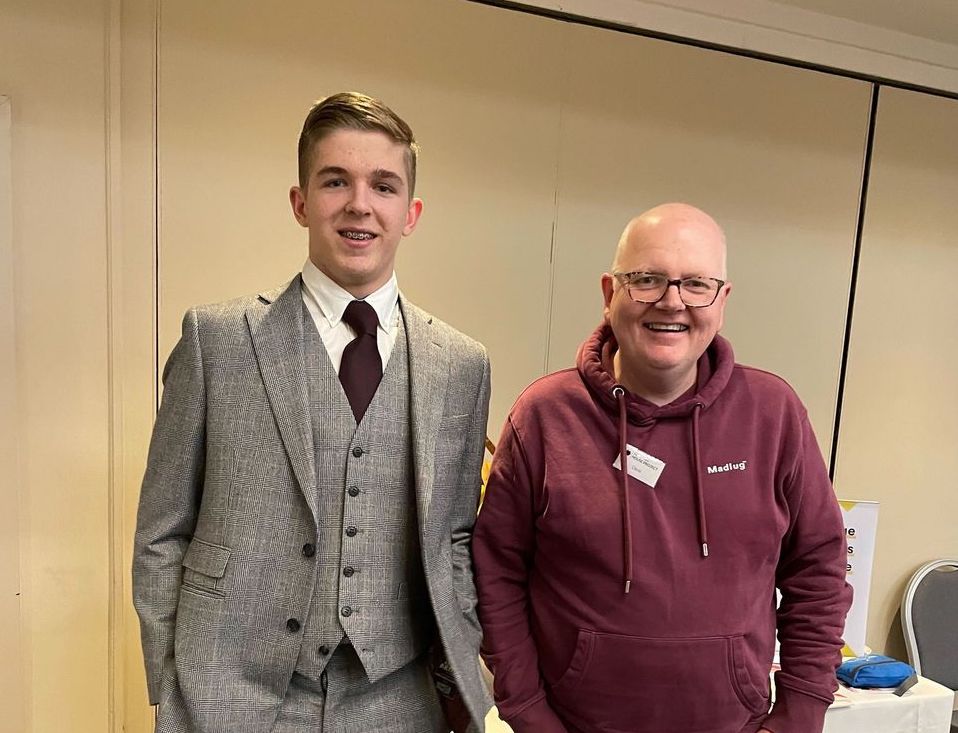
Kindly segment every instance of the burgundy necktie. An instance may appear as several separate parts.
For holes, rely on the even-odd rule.
[[[339,377],[351,407],[357,423],[361,422],[363,416],[382,378],[382,362],[377,343],[378,316],[373,308],[366,301],[354,300],[347,305],[342,318],[358,335],[345,348],[340,366]]]

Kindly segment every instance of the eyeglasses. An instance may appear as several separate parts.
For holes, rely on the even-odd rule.
[[[661,274],[646,272],[613,273],[613,275],[626,290],[633,301],[648,304],[656,303],[665,296],[670,286],[676,286],[681,300],[688,308],[706,307],[713,304],[726,281],[709,277],[690,277],[679,279],[670,279]]]

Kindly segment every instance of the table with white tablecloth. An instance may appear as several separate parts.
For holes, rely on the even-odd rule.
[[[826,714],[824,733],[949,733],[955,693],[945,687],[925,678],[920,678],[917,684],[899,698],[890,691],[840,688],[835,701]],[[486,733],[511,733],[511,728],[499,719],[494,707],[486,718]]]
[[[836,700],[827,712],[824,733],[949,733],[955,694],[950,689],[925,678],[919,678],[918,683],[900,697],[888,690],[861,690],[841,687],[836,695]]]

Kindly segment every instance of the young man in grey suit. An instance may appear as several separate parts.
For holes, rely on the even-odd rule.
[[[157,418],[140,500],[134,556],[134,602],[139,614],[151,705],[157,705],[158,733],[430,733],[465,727],[481,731],[490,702],[478,665],[479,630],[469,548],[478,499],[489,393],[489,362],[482,346],[417,308],[400,294],[393,268],[399,241],[413,232],[423,207],[414,195],[417,147],[408,125],[379,101],[357,93],[331,95],[311,109],[299,140],[299,184],[289,191],[294,217],[308,230],[309,256],[301,274],[275,291],[189,311],[165,371],[163,401]],[[451,704],[437,695],[432,662],[443,657],[442,670],[458,685]],[[459,710],[466,722],[448,721],[443,708]]]

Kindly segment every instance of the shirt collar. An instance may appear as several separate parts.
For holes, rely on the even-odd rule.
[[[348,304],[355,298],[307,259],[302,270],[303,284],[308,294],[316,304],[331,328],[338,325]],[[383,285],[364,299],[377,313],[380,328],[387,329],[394,315],[399,293],[397,278],[394,271],[389,280]]]

